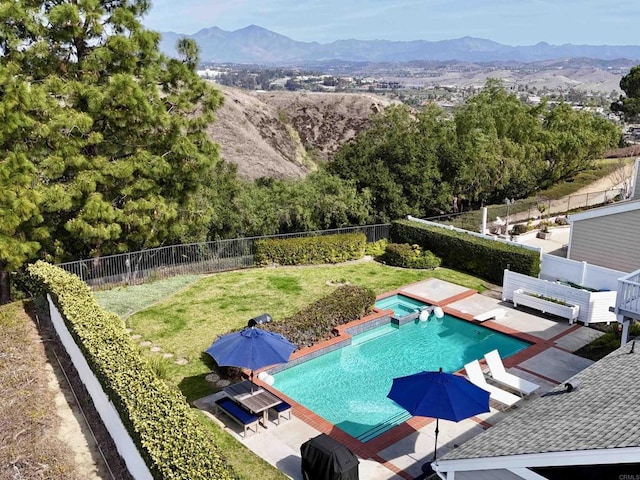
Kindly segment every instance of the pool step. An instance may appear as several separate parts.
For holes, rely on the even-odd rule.
[[[353,346],[357,346],[387,335],[397,332],[397,326],[390,324],[375,328],[367,332],[364,332],[353,337],[351,344]]]
[[[383,422],[355,437],[362,442],[366,442],[399,425],[411,418],[411,416],[407,411],[403,411],[387,419]]]

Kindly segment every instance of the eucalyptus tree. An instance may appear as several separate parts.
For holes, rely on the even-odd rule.
[[[202,193],[204,179],[215,184],[210,172],[220,172],[221,178],[230,179],[219,160],[217,147],[205,132],[222,97],[195,74],[198,47],[189,40],[180,40],[178,47],[182,59],[168,59],[158,52],[159,34],[145,29],[139,20],[150,8],[147,0],[13,0],[0,7],[0,46],[3,89],[0,93],[0,112],[13,111],[14,122],[22,122],[24,127],[11,133],[3,124],[0,156],[1,168],[0,182],[11,182],[13,195],[19,197],[23,189],[31,190],[30,204],[13,214],[15,227],[3,227],[0,239],[0,269],[13,269],[41,248],[40,255],[52,259],[104,254],[156,246],[164,242],[178,240],[188,227],[182,220],[189,217]],[[11,250],[12,229],[25,241],[22,256],[4,253]],[[12,210],[10,193],[0,200],[3,218]],[[5,83],[16,85],[7,91]],[[18,101],[16,92],[24,92]]]

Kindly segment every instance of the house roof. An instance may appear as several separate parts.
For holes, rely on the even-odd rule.
[[[568,393],[562,384],[544,396],[534,399],[496,425],[442,457],[440,461],[443,466],[449,460],[474,459],[493,457],[575,451],[633,447],[640,447],[640,416],[637,412],[637,407],[640,403],[640,345],[630,354],[631,344],[627,344],[587,368],[568,381],[580,380],[580,387]]]
[[[570,215],[567,220],[571,223],[578,221],[615,214],[623,213],[640,209],[640,199],[636,200],[625,201],[593,209],[579,213]]]

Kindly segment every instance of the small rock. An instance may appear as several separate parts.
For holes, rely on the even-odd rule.
[[[219,375],[214,373],[211,373],[205,376],[205,380],[212,383],[218,382],[220,379]]]
[[[168,353],[163,353],[163,358],[171,358],[175,355],[171,353],[166,352]]]
[[[174,362],[179,365],[184,365],[188,364],[188,360],[184,358],[179,358]]]
[[[141,336],[143,335],[137,334],[133,334],[135,335],[131,335],[131,337],[133,340],[137,340],[143,337]]]
[[[229,380],[220,380],[216,382],[216,384],[217,386],[222,388],[227,386],[231,383],[230,382]]]
[[[152,342],[148,341],[143,341],[138,344],[142,347],[148,347],[152,345]]]
[[[150,351],[153,352],[159,352],[163,349],[162,348],[158,346],[155,346],[151,347]]]

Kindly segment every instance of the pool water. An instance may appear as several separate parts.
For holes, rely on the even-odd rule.
[[[419,312],[422,307],[430,305],[428,304],[400,294],[396,294],[376,301],[375,306],[380,309],[390,309],[394,311],[394,316],[397,318],[401,318],[410,314]]]
[[[437,371],[440,366],[446,372],[455,372],[472,360],[482,358],[484,354],[497,348],[503,358],[529,347],[529,343],[445,314],[444,319],[433,319],[427,322],[410,322],[402,326],[385,325],[353,337],[351,345],[330,352],[275,374],[275,388],[361,441],[366,442],[410,418],[406,411],[386,397],[391,388],[393,378],[425,371]]]

